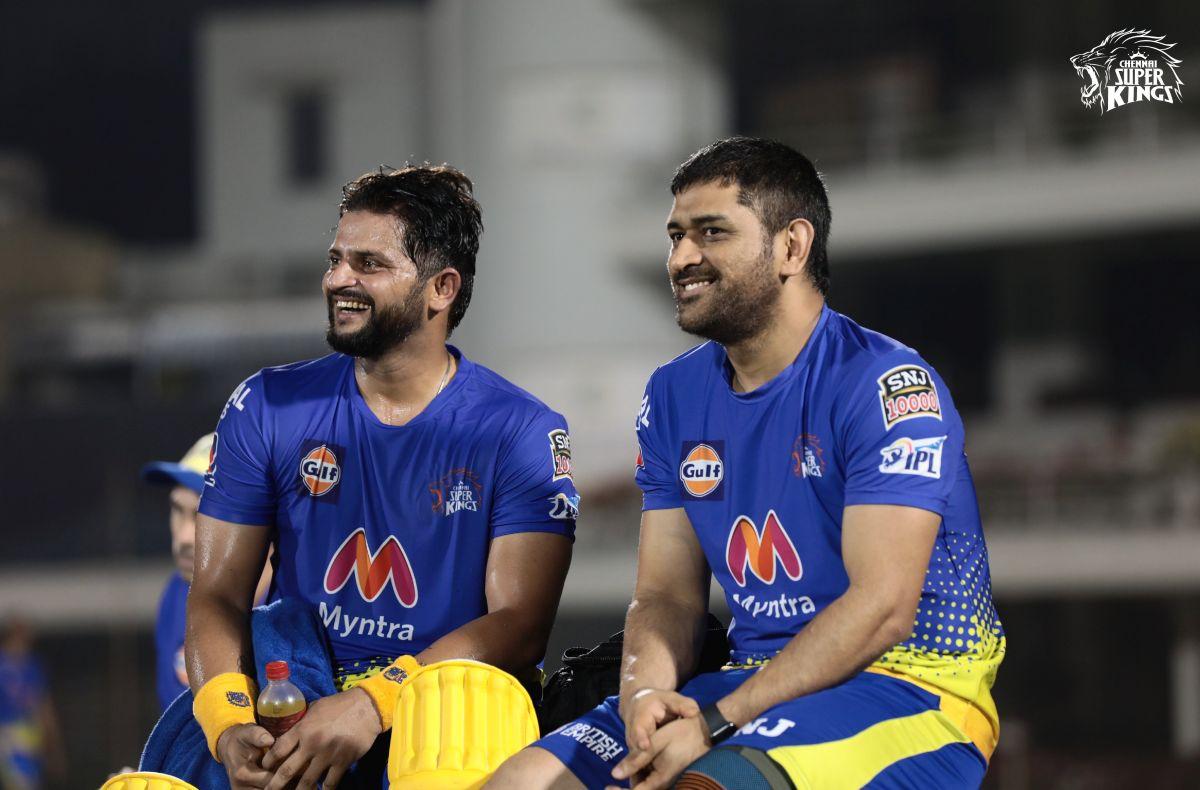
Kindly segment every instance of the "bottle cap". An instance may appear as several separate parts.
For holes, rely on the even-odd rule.
[[[266,664],[265,670],[268,681],[283,680],[290,678],[290,671],[286,661],[271,661]]]

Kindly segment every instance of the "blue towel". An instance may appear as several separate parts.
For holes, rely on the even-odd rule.
[[[292,681],[301,691],[310,704],[317,699],[334,694],[333,665],[324,630],[315,612],[307,604],[292,600],[279,600],[267,606],[254,609],[251,618],[252,639],[259,685],[265,687],[265,662],[276,660],[288,661]],[[230,787],[224,767],[211,758],[204,734],[192,714],[192,693],[186,690],[170,704],[152,731],[142,754],[139,770],[161,772],[187,781],[203,790],[226,790]]]

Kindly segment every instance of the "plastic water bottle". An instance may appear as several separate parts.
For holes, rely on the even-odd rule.
[[[273,661],[267,663],[265,669],[268,683],[259,696],[257,702],[257,711],[259,724],[277,738],[294,726],[306,714],[307,706],[303,693],[289,680],[290,670],[286,661]]]

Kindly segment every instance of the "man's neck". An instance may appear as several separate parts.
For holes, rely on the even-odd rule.
[[[819,320],[824,303],[823,297],[807,286],[802,292],[796,294],[785,292],[781,297],[778,311],[773,321],[762,333],[740,343],[726,346],[726,351],[735,375],[733,383],[735,391],[750,392],[768,382],[795,361],[808,342]]]
[[[355,358],[354,365],[356,382],[365,402],[382,422],[393,425],[403,425],[419,415],[448,383],[456,372],[457,367],[442,338],[431,337],[432,333],[409,336],[403,343],[378,358],[371,359]]]

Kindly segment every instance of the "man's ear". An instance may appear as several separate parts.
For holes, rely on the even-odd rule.
[[[462,287],[462,280],[461,275],[457,270],[447,267],[432,277],[429,284],[430,296],[428,307],[431,312],[440,312],[450,309]]]
[[[803,274],[809,256],[814,235],[814,230],[812,225],[808,220],[801,218],[792,219],[784,230],[786,247],[786,256],[780,271],[781,278],[785,278]]]

